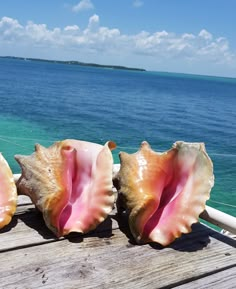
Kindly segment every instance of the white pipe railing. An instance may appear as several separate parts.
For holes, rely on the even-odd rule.
[[[213,208],[208,206],[206,206],[205,210],[200,214],[200,218],[217,226],[228,231],[233,234],[236,235],[236,218],[219,210]]]

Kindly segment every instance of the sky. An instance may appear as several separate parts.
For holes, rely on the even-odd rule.
[[[0,2],[0,56],[7,56],[30,57],[57,60],[74,60],[93,63],[119,65],[142,68],[153,71],[174,72],[232,77],[236,77],[236,0],[230,0],[82,0],[42,0],[38,1],[26,0],[9,0]]]

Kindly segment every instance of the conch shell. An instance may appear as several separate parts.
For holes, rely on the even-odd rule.
[[[17,191],[12,172],[7,162],[4,158],[0,152],[0,229],[9,224],[16,210],[17,200]]]
[[[175,143],[171,149],[163,153],[158,153],[153,151],[147,142],[144,141],[141,145],[139,151],[133,154],[128,154],[122,151],[119,156],[121,164],[120,170],[114,179],[114,183],[119,193],[119,199],[122,200],[124,208],[129,212],[129,224],[132,235],[138,243],[157,242],[165,246],[169,244],[184,233],[190,232],[192,224],[198,221],[199,214],[205,209],[205,203],[209,198],[211,189],[214,183],[213,166],[211,161],[207,154],[203,143],[190,143],[179,141]]]
[[[46,225],[58,236],[66,235],[72,232],[78,232],[85,233],[92,230],[105,219],[112,209],[114,204],[114,195],[112,189],[112,170],[113,160],[111,150],[116,147],[115,143],[111,141],[107,142],[104,146],[89,142],[70,139],[58,142],[47,148],[37,144],[35,147],[35,152],[29,156],[16,155],[15,158],[20,165],[22,170],[22,175],[18,181],[17,186],[19,193],[28,195],[36,206],[43,214]]]

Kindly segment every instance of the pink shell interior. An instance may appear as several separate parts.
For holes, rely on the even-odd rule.
[[[93,224],[102,221],[104,216],[111,210],[114,201],[114,197],[111,191],[109,192],[112,188],[112,181],[111,177],[112,167],[112,160],[107,147],[87,142],[78,142],[71,140],[68,143],[68,149],[63,149],[62,152],[66,159],[65,167],[63,168],[67,191],[64,195],[66,204],[59,216],[59,231],[63,232],[78,231],[83,232],[87,231],[87,228],[93,227]]]
[[[3,157],[1,153],[0,154],[0,229],[2,228],[10,222],[13,215],[15,213],[17,200],[17,194],[16,187],[14,181],[13,175],[6,161]]]

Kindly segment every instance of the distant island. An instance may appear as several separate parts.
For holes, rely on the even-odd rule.
[[[51,60],[36,58],[29,58],[10,56],[0,56],[0,58],[16,59],[20,60],[29,61],[35,61],[46,62],[63,64],[76,65],[85,66],[89,66],[101,68],[115,69],[124,70],[144,71],[146,71],[145,69],[139,68],[135,68],[122,66],[116,65],[104,65],[93,63],[88,63],[77,61],[67,61],[55,60]]]

